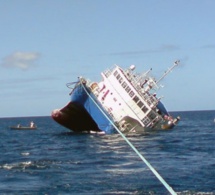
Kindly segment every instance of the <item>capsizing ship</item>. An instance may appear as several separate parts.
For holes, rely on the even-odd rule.
[[[161,101],[161,98],[157,97],[156,92],[160,87],[159,84],[180,62],[176,61],[173,66],[166,71],[158,80],[151,76],[152,69],[142,73],[136,73],[134,64],[128,68],[124,69],[117,65],[101,73],[102,79],[100,82],[93,82],[88,79],[79,76],[77,82],[68,83],[67,87],[71,89],[70,96],[71,98],[69,103],[64,108],[53,110],[51,115],[54,120],[63,126],[75,132],[89,132],[108,133],[108,134],[116,132],[116,127],[123,133],[143,133],[147,131],[172,129],[177,124],[181,117],[172,118]]]

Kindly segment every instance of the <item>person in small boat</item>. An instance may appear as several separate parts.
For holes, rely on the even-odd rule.
[[[35,127],[35,125],[33,121],[30,122],[30,126],[31,128]]]
[[[22,126],[19,124],[16,126],[19,128]]]

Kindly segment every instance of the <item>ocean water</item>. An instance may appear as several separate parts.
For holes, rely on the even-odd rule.
[[[119,134],[108,135],[84,134],[76,134],[57,124],[49,117],[23,117],[21,118],[0,118],[0,149],[1,153],[0,164],[0,194],[42,194],[46,195],[63,194],[106,194],[133,194],[137,195],[146,194],[152,195],[157,194],[170,194],[166,189],[137,155],[123,139]],[[179,194],[184,195],[199,194],[215,194],[215,111],[195,111],[191,112],[177,112],[171,113],[175,116],[181,115],[181,120],[177,127],[170,131],[158,131],[153,133],[142,135],[128,135],[127,137],[130,141],[138,150],[151,164],[171,187]],[[32,119],[37,124],[38,130],[32,131],[22,130],[24,131],[10,130],[8,127],[19,123],[26,126]]]

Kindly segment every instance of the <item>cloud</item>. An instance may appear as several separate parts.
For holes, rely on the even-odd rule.
[[[146,54],[150,53],[165,52],[170,52],[175,51],[180,49],[179,46],[168,44],[170,45],[166,44],[165,45],[161,45],[160,47],[152,49],[141,50],[139,51],[134,51],[120,52],[110,53],[110,55],[135,55]]]
[[[18,68],[24,70],[26,70],[35,65],[35,61],[40,57],[39,53],[35,52],[15,52],[10,55],[5,57],[0,65],[7,68]]]

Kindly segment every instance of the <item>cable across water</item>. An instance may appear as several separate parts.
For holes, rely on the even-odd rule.
[[[164,186],[170,193],[172,195],[177,195],[177,194],[172,188],[161,176],[154,168],[144,157],[136,148],[126,137],[118,128],[109,118],[105,112],[101,109],[95,100],[94,100],[86,89],[83,83],[81,82],[80,82],[83,88],[89,97],[95,104],[102,113],[110,122],[117,131],[128,144],[135,152],[140,158],[147,166],[153,173],[157,178]]]

